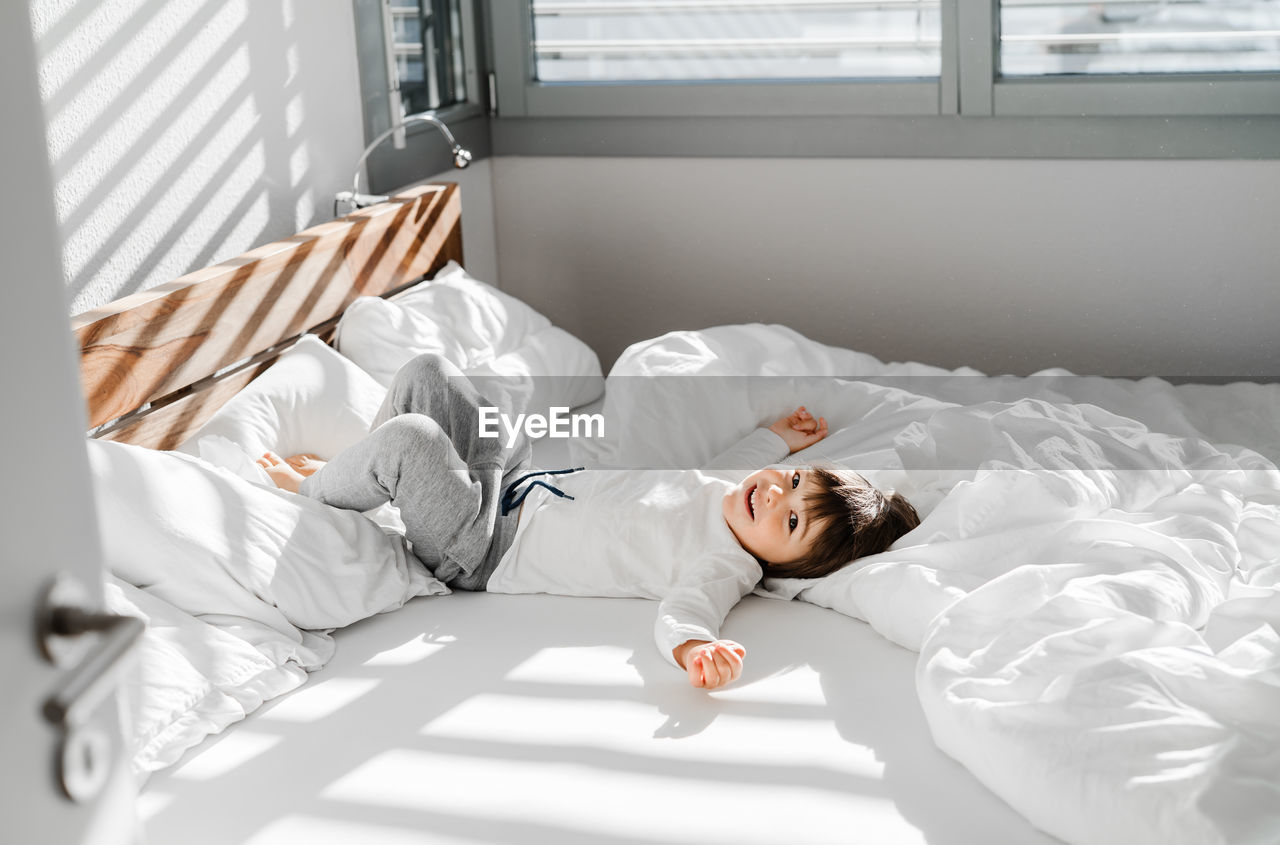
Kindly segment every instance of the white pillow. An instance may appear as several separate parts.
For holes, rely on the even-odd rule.
[[[575,461],[598,466],[704,468],[718,454],[759,425],[766,425],[801,404],[813,405],[813,411],[837,422],[834,409],[815,404],[813,384],[834,376],[850,377],[871,373],[878,362],[870,356],[817,343],[782,325],[747,324],[714,327],[698,331],[675,331],[628,346],[610,370],[604,406],[606,437],[571,441]]]
[[[913,387],[942,384],[948,377],[981,375],[968,369],[950,371],[918,363],[886,365],[868,354],[818,343],[785,326],[768,324],[724,325],[696,331],[676,331],[629,346],[611,368],[603,411],[606,437],[570,440],[575,462],[597,466],[701,468],[758,425],[767,425],[801,404],[829,419],[832,437],[793,457],[795,462],[823,459],[842,461],[837,449],[862,457],[863,444],[840,440],[838,428],[875,412],[890,429],[898,414],[914,420],[913,404],[937,402],[917,395]],[[849,392],[841,385],[872,379],[871,394],[862,388]],[[874,382],[880,376],[893,376],[893,381]]]
[[[140,589],[143,599],[123,586],[114,596],[115,603],[153,621],[141,654],[150,662],[135,671],[133,710],[136,763],[142,771],[170,763],[186,748],[228,723],[238,707],[243,713],[301,681],[301,670],[316,670],[330,658],[334,644],[324,631],[399,607],[412,596],[448,593],[409,552],[402,537],[387,533],[361,514],[332,508],[310,499],[252,483],[191,456],[90,439],[87,446],[106,567],[121,583]],[[148,677],[165,679],[163,684],[145,682]]]
[[[598,358],[583,342],[551,324],[547,318],[524,303],[469,275],[457,264],[451,261],[436,277],[391,300],[372,297],[359,298],[348,307],[339,325],[335,342],[338,350],[387,387],[400,367],[420,353],[438,352],[469,376],[490,400],[511,402],[516,411],[543,411],[552,406],[578,407],[599,397],[605,389]]]
[[[521,301],[471,276],[456,262],[450,261],[431,281],[415,286],[392,300],[370,297],[359,298],[348,308],[339,326],[336,345],[344,354],[368,349],[385,351],[396,347],[397,337],[411,340],[417,348],[414,352],[437,352],[464,370],[514,350],[529,336],[552,325],[547,318]],[[386,385],[398,366],[386,371],[367,370]],[[354,360],[363,365],[358,355],[349,355]]]
[[[231,470],[250,480],[270,484],[268,477],[252,462],[265,451],[274,451],[285,456],[309,452],[327,460],[365,435],[387,391],[360,368],[313,335],[306,335],[279,357],[274,365],[234,396],[176,450]]]

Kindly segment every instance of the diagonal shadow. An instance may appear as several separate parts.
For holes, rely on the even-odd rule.
[[[66,232],[74,233],[85,220],[150,152],[163,137],[168,128],[176,123],[184,109],[210,87],[216,76],[216,70],[224,66],[243,45],[237,38],[230,38],[197,69],[188,83],[174,93],[170,104],[139,130],[140,142],[133,145],[128,154],[120,157],[98,180],[95,188],[84,196],[62,223]],[[101,139],[121,117],[117,109],[107,109],[94,121],[84,128],[80,136],[52,163],[57,178],[64,178],[71,174],[82,159],[99,144]],[[188,150],[203,148],[220,130],[239,104],[247,99],[250,82],[246,81],[227,93],[220,108],[206,117],[203,127],[186,146]],[[134,101],[143,92],[130,90],[136,86],[145,89],[155,77],[139,77],[116,95],[113,105],[126,106]],[[172,174],[180,160],[170,167],[161,181],[167,185],[173,182]],[[235,35],[241,35],[246,30],[242,27]],[[180,49],[174,46],[166,49]]]
[[[165,178],[158,181],[145,195],[137,200],[132,211],[122,219],[111,235],[103,241],[90,259],[84,263],[69,287],[69,293],[73,298],[98,279],[99,274],[128,242],[137,228],[152,214],[155,203],[168,193],[170,182]],[[223,182],[242,164],[242,159],[261,143],[259,138],[249,134],[234,147],[198,193],[193,196],[184,211],[168,225],[165,252],[152,251],[145,265],[155,265],[163,255],[179,245],[179,237],[174,235],[190,228],[223,186]],[[114,290],[114,296],[119,298],[142,289],[146,279],[145,272],[140,272]],[[204,140],[200,147],[190,147],[169,171],[189,169],[208,141]],[[207,265],[191,262],[183,271],[192,272]],[[229,100],[224,108],[227,112],[233,111],[240,105]],[[264,189],[252,195],[255,200],[264,193]],[[210,135],[215,131],[211,124]]]
[[[168,5],[164,0],[150,0],[137,8],[112,36],[95,48],[93,54],[54,91],[45,100],[46,111],[51,123],[72,100],[108,69],[117,56],[126,52],[151,21],[163,16]],[[117,92],[115,99],[120,102],[132,102],[139,98],[169,66],[181,60],[188,43],[199,38],[207,25],[217,15],[218,4],[204,4],[178,31],[168,38],[164,46],[141,67],[131,81]],[[85,135],[94,139],[106,131],[101,124],[111,116],[105,112],[95,123],[85,128]],[[42,39],[41,56],[51,55],[55,48]]]
[[[229,345],[230,351],[245,350],[257,324],[287,301],[282,295],[301,271],[309,279],[318,279],[298,309],[298,317],[290,322],[298,332],[306,328],[304,318],[324,293],[327,280],[344,272],[341,252],[326,255],[326,264],[318,269],[312,266],[317,257],[313,242],[294,242],[299,244],[265,291],[254,290],[258,300],[227,324],[221,319],[241,296],[245,281],[255,272],[254,264],[243,265],[232,273],[221,293],[207,305],[197,320],[202,327],[192,336],[170,340],[179,359],[192,355],[208,331],[239,331]],[[251,84],[241,85],[214,116],[198,140],[202,146],[208,144],[217,124],[225,120],[240,103],[252,100],[254,90],[268,91],[272,77],[278,77],[282,85],[270,92],[277,97],[289,91],[286,62],[280,54],[266,50],[266,44],[278,45],[281,40],[260,36],[254,58],[257,63]],[[199,267],[208,264],[251,207],[266,198],[273,219],[293,210],[290,197],[279,197],[267,189],[244,196],[218,228],[209,235],[195,262]],[[203,208],[237,164],[259,141],[250,135],[235,149],[179,218],[170,225],[169,251],[182,239],[181,232],[194,226]],[[287,169],[291,147],[283,117],[278,116],[259,125],[269,127],[260,133],[264,155],[274,156],[267,168]],[[76,288],[81,288],[106,264],[109,254],[121,248],[124,238],[121,232],[137,224],[141,211],[132,214],[81,275]],[[180,315],[168,310],[156,315],[135,342],[140,346],[154,346],[177,316],[185,321],[195,318],[195,312],[190,310]],[[129,363],[126,355],[119,366],[136,371],[126,374],[152,394],[165,377],[163,373],[150,374]],[[144,197],[140,207],[144,208],[160,198],[162,186],[157,185]],[[346,233],[344,247],[360,235],[361,226]],[[177,166],[188,167],[196,152],[190,149]],[[141,286],[143,280],[136,278],[127,293]],[[262,239],[271,222],[256,235]],[[278,10],[274,20],[283,20]],[[267,59],[258,54],[272,52]],[[262,71],[264,61],[271,66]]]
[[[207,235],[205,242],[189,263],[194,267],[204,267],[209,266],[216,261],[223,245],[235,230],[242,225],[249,212],[265,196],[266,190],[260,190],[256,192],[246,193],[229,212],[219,226]],[[268,235],[268,225],[264,224],[252,238],[254,243],[261,243]]]
[[[153,184],[75,274],[68,287],[73,298],[90,286],[127,244],[134,231],[143,225],[177,180],[190,172],[200,156],[205,154],[238,110],[251,105],[278,102],[300,86],[290,79],[285,54],[277,48],[287,36],[279,9],[269,14],[266,6],[253,12],[252,26],[241,24],[174,97],[173,104],[146,129],[150,137],[163,132],[180,117],[177,110],[209,89],[211,73],[241,49],[248,49],[251,70],[247,80],[221,96],[221,105],[203,121],[203,126]],[[305,132],[299,131],[291,143],[284,110],[264,112],[256,122],[256,129],[222,157],[222,163],[166,231],[140,266],[154,267],[180,246],[189,247],[182,234],[197,222],[237,166],[257,145],[263,158],[263,177],[268,187],[257,196],[266,198],[267,223],[254,239],[253,246],[273,232],[297,230],[297,200],[306,189],[272,180],[272,174],[288,174],[293,150],[307,144]],[[74,235],[148,153],[152,145],[140,145],[116,161],[92,191],[82,199],[63,222],[64,237]],[[101,125],[114,117],[109,112],[86,131],[56,164],[59,172],[66,174],[92,147]],[[189,272],[217,259],[218,245],[232,229],[223,224],[192,260],[184,262],[179,272]],[[183,39],[175,38],[146,66],[160,73],[182,56]],[[217,4],[209,3],[181,32],[196,39]],[[143,73],[122,91],[116,102],[122,103],[143,91],[149,81]],[[145,270],[135,275],[129,284],[113,291],[118,296],[137,291],[148,282]],[[304,110],[300,118],[304,124],[309,118]]]
[[[291,816],[366,823],[375,816],[413,827],[466,825],[468,837],[498,841],[614,841],[612,830],[598,830],[590,818],[566,816],[562,825],[548,825],[538,817],[499,820],[460,811],[456,817],[431,799],[431,777],[451,778],[449,769],[414,768],[430,778],[419,783],[425,801],[392,799],[367,803],[357,797],[380,782],[370,771],[385,771],[386,755],[427,755],[423,760],[467,762],[467,767],[546,764],[549,770],[621,777],[624,783],[684,784],[716,784],[721,791],[739,786],[757,794],[769,788],[850,796],[882,803],[889,799],[883,784],[871,777],[796,760],[747,766],[700,755],[663,756],[671,740],[637,735],[642,745],[624,750],[552,743],[532,744],[432,733],[423,729],[483,694],[510,694],[512,672],[543,650],[600,645],[645,651],[636,661],[642,684],[628,687],[631,700],[645,706],[689,695],[712,714],[742,705],[754,712],[762,705],[715,699],[688,687],[682,675],[655,653],[649,635],[654,603],[635,600],[457,594],[414,601],[400,611],[353,624],[339,634],[339,653],[319,677],[379,679],[372,691],[315,722],[281,722],[271,717],[271,703],[245,721],[244,730],[281,737],[267,751],[244,762],[226,777],[191,782],[161,775],[151,785],[158,793],[175,796],[154,818],[156,835],[205,831],[226,841],[243,841]],[[393,645],[421,640],[442,645],[420,660],[402,665],[368,664],[368,658]],[[755,662],[766,675],[786,669],[779,652]],[[251,794],[261,782],[277,784],[270,797],[255,801]],[[493,792],[488,800],[520,802],[519,796]],[[356,792],[333,786],[353,776]],[[785,720],[786,708],[773,706],[772,715]],[[226,819],[224,807],[237,806],[236,818]],[[658,706],[653,706],[653,725],[662,721]],[[538,626],[534,636],[513,633]],[[621,694],[621,688],[606,688],[605,695]],[[517,681],[514,687],[528,690],[528,681]],[[562,697],[578,700],[572,687]]]
[[[145,30],[150,23],[162,15],[167,4],[164,0],[147,0],[138,6],[130,16],[121,22],[118,28],[55,90],[49,93],[44,102],[47,118],[55,118],[69,102],[103,72],[118,55]],[[91,13],[80,12],[83,6],[71,4],[68,10],[41,35],[37,47],[41,62],[57,53],[65,41],[83,27],[90,25]]]
[[[164,14],[165,0],[145,0],[129,16],[120,21],[114,32],[92,50],[77,68],[54,89],[45,94],[45,118],[52,123],[64,109],[98,77],[108,69],[111,63],[154,22]],[[86,11],[82,5],[68,4],[68,10],[39,39],[37,49],[41,65],[49,60],[58,58],[59,52],[83,46],[78,44],[64,45],[63,41],[79,41],[83,38],[73,38],[84,28],[93,26],[93,10]]]

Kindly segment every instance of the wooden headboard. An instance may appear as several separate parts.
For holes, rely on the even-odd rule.
[[[435,184],[416,187],[385,202],[351,214],[72,318],[72,328],[81,349],[81,378],[93,435],[159,449],[173,448],[195,431],[230,397],[260,373],[305,332],[329,335],[345,308],[359,295],[388,295],[433,274],[451,259],[462,261],[460,198],[455,184]]]

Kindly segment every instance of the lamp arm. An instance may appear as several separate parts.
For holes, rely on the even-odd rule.
[[[387,138],[395,132],[413,123],[425,122],[430,124],[440,131],[451,148],[455,158],[455,166],[461,168],[467,166],[471,159],[471,153],[460,146],[448,128],[442,121],[430,114],[421,113],[407,116],[401,121],[378,135],[363,151],[356,164],[352,191],[353,195],[359,195],[359,185],[361,170],[369,155]]]

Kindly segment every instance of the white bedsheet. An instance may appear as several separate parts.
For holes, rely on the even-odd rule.
[[[730,615],[725,632],[751,649],[744,676],[734,687],[712,693],[695,689],[652,648],[652,603],[642,600],[458,593],[447,597],[411,600],[404,608],[339,630],[336,656],[301,689],[268,705],[149,782],[140,804],[153,845],[296,845],[512,843],[516,845],[768,845],[866,842],[876,845],[1049,845],[1051,838],[1038,832],[932,744],[911,682],[915,655],[884,640],[865,625],[812,606],[749,597]]]
[[[1280,842],[1280,470],[1254,448],[1276,455],[1279,386],[1174,387],[1155,380],[1133,384],[1054,373],[1030,379],[986,379],[971,371],[947,373],[918,365],[883,365],[867,356],[820,346],[777,326],[736,326],[658,338],[625,353],[611,375],[605,411],[610,441],[586,445],[587,460],[635,465],[700,462],[752,425],[767,421],[799,402],[828,417],[834,434],[810,450],[863,471],[873,482],[901,490],[916,502],[925,521],[893,549],[816,582],[770,582],[773,595],[798,597],[867,621],[886,637],[918,652],[917,692],[936,743],[1038,827],[1075,843],[1228,843]],[[819,379],[656,378],[733,373],[825,374]],[[838,376],[895,377],[875,384]]]

